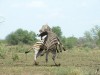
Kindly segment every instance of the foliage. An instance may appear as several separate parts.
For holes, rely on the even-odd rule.
[[[69,49],[70,49],[77,45],[78,46],[80,46],[84,48],[86,47],[87,48],[93,48],[100,47],[100,26],[97,25],[95,26],[89,31],[87,31],[85,32],[83,37],[78,38],[71,36],[73,37],[68,37],[62,36],[62,32],[60,27],[58,26],[56,26],[52,27],[52,31],[57,34],[57,35],[60,39],[62,43],[64,46],[65,47]],[[36,34],[35,33],[31,31],[32,32],[29,32],[26,30],[19,29],[17,30],[14,32],[13,32],[6,37],[7,42],[12,45],[15,45],[20,44],[18,45],[23,44],[31,44],[37,41],[36,36]],[[24,50],[18,50],[23,52],[25,50],[23,49]],[[0,43],[2,42],[1,40]]]
[[[91,46],[89,45],[94,46],[96,47],[97,46],[95,45],[100,46],[100,26],[96,25],[97,26],[93,26],[95,27],[90,30],[91,31],[87,31],[84,33],[85,43],[83,44],[87,44],[88,47],[88,45]]]
[[[0,40],[0,44],[6,44],[6,40]]]
[[[6,49],[3,43],[3,41],[0,45],[0,59],[5,59],[6,55]]]
[[[52,31],[57,34],[57,35],[60,39],[64,45],[64,47],[70,49],[74,47],[74,45],[78,44],[77,43],[77,38],[75,37],[70,37],[66,38],[65,36],[62,36],[62,32],[60,27],[58,26],[54,26],[56,27],[52,27]]]
[[[0,59],[5,59],[5,52],[1,51],[0,52]]]
[[[58,26],[54,26],[56,27],[52,27],[52,31],[57,34],[57,35],[60,39],[62,36],[62,32],[60,27]]]
[[[19,60],[19,58],[17,54],[13,54],[12,57],[13,61],[15,61]]]
[[[66,40],[66,44],[68,49],[70,49],[77,45],[77,38],[72,36],[73,37],[68,37]]]
[[[84,36],[86,40],[86,41],[90,42],[94,41],[93,40],[91,33],[88,31],[87,30],[84,34]]]
[[[29,32],[26,30],[19,29],[17,30],[14,32],[13,32],[6,37],[6,39],[9,44],[16,45],[20,43],[29,44],[30,44],[34,43],[37,39],[36,38],[36,34],[35,33],[31,31],[32,32]]]
[[[61,41],[64,46],[65,49],[69,48],[67,46],[67,38],[64,36],[62,36]]]
[[[95,27],[91,29],[91,32],[93,39],[97,45],[99,45],[98,40],[100,42],[99,38],[100,40],[100,26],[96,25]]]

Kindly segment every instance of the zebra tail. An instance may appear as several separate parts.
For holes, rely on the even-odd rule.
[[[29,53],[32,49],[32,47],[27,51],[25,51],[25,54]]]
[[[61,42],[59,38],[57,38],[59,42],[59,48],[64,50],[65,52],[66,50]]]

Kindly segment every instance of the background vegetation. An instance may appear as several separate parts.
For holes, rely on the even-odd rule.
[[[17,30],[14,32],[13,32],[6,37],[7,42],[12,45],[17,45],[21,43],[26,44],[31,44],[37,41],[36,36],[36,34],[35,33],[31,31],[31,32],[26,31],[28,30],[19,29]]]
[[[62,42],[67,51],[60,53],[57,54],[57,58],[56,59],[57,63],[61,63],[61,66],[58,67],[54,66],[51,58],[52,55],[50,53],[49,57],[49,61],[46,65],[44,56],[38,58],[39,66],[35,66],[33,63],[34,52],[32,51],[28,54],[26,56],[24,52],[28,50],[38,39],[35,37],[37,37],[35,32],[31,31],[32,32],[26,31],[28,30],[19,29],[9,34],[4,40],[0,40],[0,75],[99,75],[100,73],[99,69],[100,69],[100,33],[100,26],[96,25],[96,26],[92,28],[84,33],[84,36],[78,38],[74,36],[66,37],[63,34],[60,27],[58,26],[52,27],[53,32],[55,32],[58,36]]]
[[[75,47],[79,47],[90,48],[99,48],[100,46],[100,26],[96,25],[93,29],[92,27],[91,30],[85,32],[84,35],[84,36],[78,38],[74,36],[66,37],[64,36],[62,32],[60,27],[58,26],[52,27],[52,31],[57,34],[57,35],[60,39],[66,48],[67,49],[71,49]],[[31,32],[26,31],[28,30],[19,29],[17,30],[16,31],[11,33],[6,37],[4,41],[8,41],[6,42],[10,45],[17,45],[22,43],[23,44],[31,44],[35,43],[38,39],[35,37],[37,37],[35,32],[31,31]]]

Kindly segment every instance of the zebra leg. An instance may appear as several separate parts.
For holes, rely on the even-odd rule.
[[[37,65],[39,64],[36,62],[38,52],[39,51],[35,49],[34,52],[35,50],[34,59],[34,64]]]
[[[42,52],[43,54],[43,49],[41,47],[38,52],[36,57],[41,56]]]
[[[48,60],[48,57],[49,51],[47,51],[46,54],[46,60],[45,58],[47,64]]]
[[[52,58],[54,62],[55,66],[60,66],[60,64],[57,64],[55,60],[56,56],[56,50],[54,50],[56,49],[52,50],[52,54],[53,54]]]
[[[37,57],[40,56],[43,50],[44,49],[39,48],[41,49],[34,49],[35,53],[34,58],[35,65],[39,65],[38,64],[36,61]]]
[[[54,48],[52,51],[53,56],[52,57],[53,60],[55,65],[57,65],[55,61],[56,54],[56,50]]]

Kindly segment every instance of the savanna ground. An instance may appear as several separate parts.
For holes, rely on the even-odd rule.
[[[71,50],[64,51],[61,53],[57,54],[57,58],[56,59],[57,63],[59,63],[62,65],[60,66],[53,66],[54,64],[51,58],[52,56],[50,53],[49,57],[49,61],[46,65],[45,60],[45,55],[41,57],[40,57],[37,59],[39,63],[39,65],[37,66],[35,66],[33,61],[34,55],[34,51],[31,51],[31,52],[27,54],[27,57],[24,52],[29,49],[30,46],[24,45],[11,46],[3,45],[1,43],[0,48],[0,75],[99,75],[100,73],[99,71],[100,67],[100,51],[99,49],[91,50],[87,48],[83,49],[82,48],[78,49],[80,48],[75,48]],[[97,70],[98,70],[97,74],[95,74]]]

